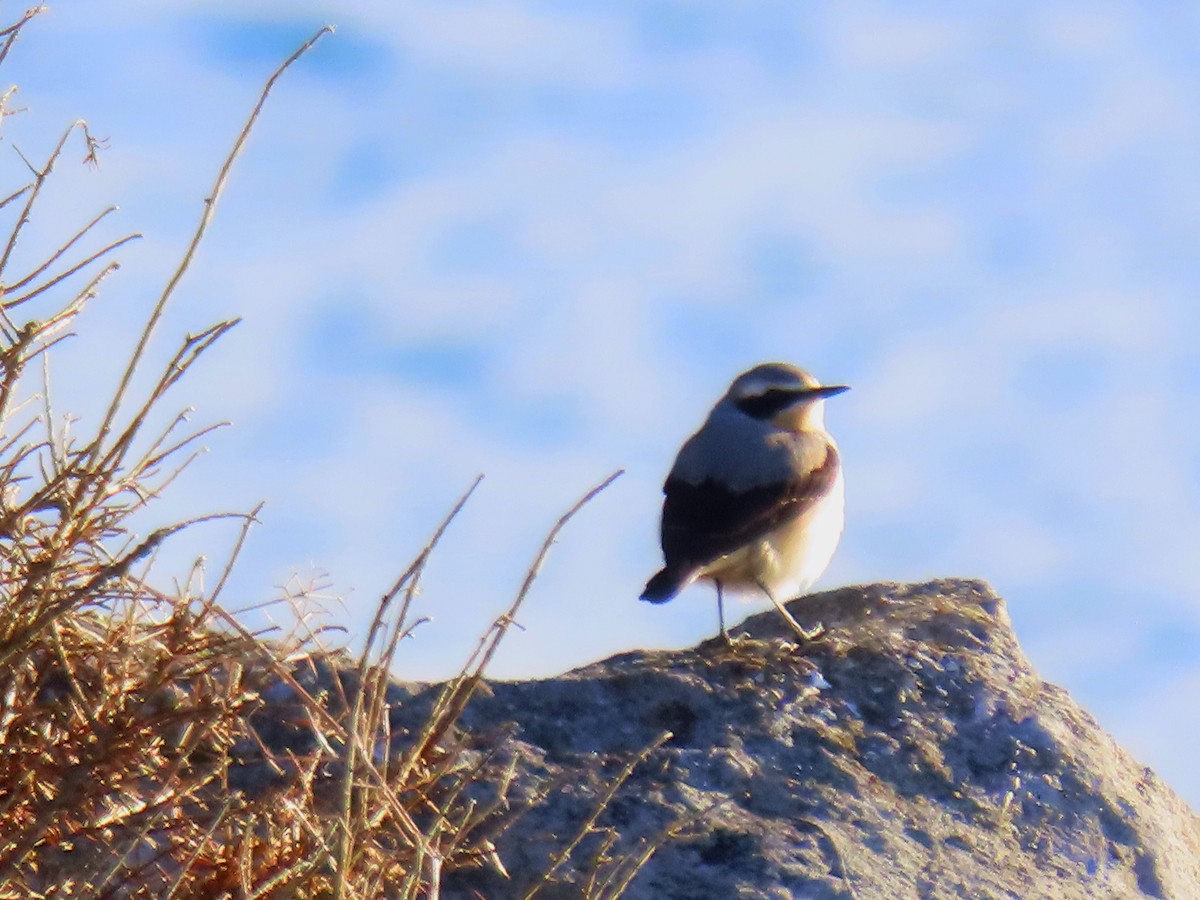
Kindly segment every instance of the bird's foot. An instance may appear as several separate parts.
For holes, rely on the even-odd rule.
[[[824,626],[819,623],[811,629],[796,628],[796,640],[790,640],[786,638],[780,640],[779,647],[786,654],[803,654],[805,650],[809,648],[811,644],[826,633]]]
[[[826,632],[825,626],[818,622],[810,629],[806,629],[796,623],[796,634],[806,642],[811,642],[823,636]]]
[[[811,629],[805,629],[791,614],[784,603],[781,603],[767,585],[759,581],[758,586],[768,598],[798,637],[804,642],[809,642],[824,634],[825,630],[823,624],[819,623]]]
[[[726,647],[735,648],[745,644],[750,638],[749,633],[744,631],[736,634],[732,634],[728,631],[722,630],[720,634],[721,639]]]
[[[757,641],[747,632],[743,631],[733,633],[726,631],[721,631],[715,636],[703,642],[702,646],[711,652],[721,655],[728,653],[739,655],[756,645]]]
[[[813,641],[825,633],[825,626],[819,622],[811,629],[804,628],[789,612],[785,606],[771,597],[772,601],[787,623],[802,643]]]

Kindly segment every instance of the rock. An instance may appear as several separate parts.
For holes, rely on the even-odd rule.
[[[524,812],[495,838],[508,880],[493,865],[448,872],[442,886],[442,897],[521,897],[603,804],[597,820],[538,896],[578,897],[605,884],[614,890],[629,878],[627,898],[1056,898],[1200,898],[1200,821],[1171,789],[1122,750],[1066,692],[1039,679],[1020,650],[1002,599],[978,581],[944,580],[925,584],[854,587],[806,597],[789,605],[803,624],[824,623],[827,635],[797,649],[788,627],[774,610],[752,618],[735,631],[744,635],[732,649],[715,639],[690,650],[630,652],[542,681],[488,683],[462,716],[463,739],[491,752],[496,771],[515,765],[509,800]],[[396,734],[417,731],[437,685],[415,689],[390,716]],[[632,763],[632,771],[606,805],[604,795]]]

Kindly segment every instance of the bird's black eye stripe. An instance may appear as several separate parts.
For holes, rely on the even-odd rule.
[[[743,412],[752,417],[759,419],[767,419],[796,402],[802,395],[795,391],[776,389],[769,389],[763,393],[742,398],[736,402],[737,407]]]

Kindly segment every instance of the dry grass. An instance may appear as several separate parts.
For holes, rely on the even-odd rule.
[[[380,603],[365,649],[356,659],[324,650],[309,630],[267,643],[225,612],[219,600],[237,548],[211,589],[198,573],[168,593],[154,587],[149,568],[160,544],[200,521],[224,516],[240,520],[243,538],[255,512],[207,516],[136,535],[130,518],[156,499],[186,466],[208,428],[193,429],[182,412],[156,433],[168,393],[236,322],[223,321],[185,339],[143,396],[134,396],[146,373],[146,349],[212,218],[225,181],[277,78],[329,30],[324,28],[273,74],[216,179],[191,242],[148,317],[95,430],[78,435],[51,404],[46,353],[63,339],[116,265],[112,254],[136,234],[86,250],[108,209],[90,220],[27,271],[14,271],[14,254],[44,186],[71,140],[82,139],[89,162],[100,148],[83,121],[72,124],[45,158],[0,203],[13,219],[0,253],[0,897],[437,897],[443,871],[452,866],[502,866],[491,841],[508,816],[505,777],[487,756],[463,752],[457,722],[519,607],[558,531],[610,478],[578,502],[554,527],[513,604],[489,629],[458,677],[447,684],[423,731],[400,745],[388,729],[389,667],[402,637],[410,630],[409,608],[428,557],[470,490]],[[269,707],[274,723],[304,737],[302,750],[277,745],[255,726],[255,714]],[[0,63],[40,9],[0,32]],[[484,804],[468,789],[486,779],[493,788]]]

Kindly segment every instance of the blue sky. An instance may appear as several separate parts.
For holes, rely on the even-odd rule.
[[[504,677],[549,674],[631,647],[684,647],[714,633],[713,600],[702,587],[656,609],[634,599],[657,562],[658,487],[676,449],[736,373],[760,360],[787,359],[855,390],[829,404],[847,470],[848,529],[823,585],[964,575],[989,579],[1004,595],[1030,658],[1197,805],[1200,788],[1188,751],[1200,730],[1200,477],[1200,167],[1200,64],[1194,55],[1200,10],[1119,3],[935,4],[366,2],[160,5],[117,3],[55,7],[31,26],[5,67],[28,113],[5,120],[4,140],[37,157],[78,116],[110,141],[99,171],[64,165],[30,234],[44,245],[111,201],[122,205],[119,228],[146,233],[54,368],[60,406],[92,416],[140,317],[185,245],[215,171],[270,69],[325,21],[339,28],[282,81],[235,172],[210,237],[167,319],[157,353],[165,359],[179,335],[229,315],[245,319],[178,394],[200,421],[233,420],[155,513],[165,519],[268,501],[226,600],[247,607],[327,571],[332,620],[361,635],[374,602],[478,471],[488,476],[430,565],[419,612],[435,617],[404,650],[402,675],[439,678],[454,671],[486,624],[508,603],[545,531],[580,493],[619,466],[628,474],[569,525],[493,670]],[[166,554],[160,572],[184,572],[195,553],[218,560],[234,536],[214,525]]]

